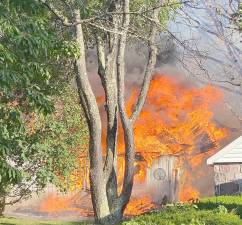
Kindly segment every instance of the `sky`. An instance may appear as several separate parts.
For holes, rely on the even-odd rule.
[[[242,34],[230,28],[234,28],[229,22],[229,20],[223,16],[224,14],[227,16],[231,14],[233,9],[236,9],[236,0],[231,2],[235,5],[230,6],[229,1],[223,0],[209,0],[205,1],[201,0],[193,9],[191,6],[185,6],[178,10],[178,13],[174,20],[169,23],[168,31],[176,38],[175,42],[177,47],[177,52],[175,56],[176,63],[176,67],[184,72],[188,76],[197,81],[208,82],[221,87],[225,95],[225,100],[242,119],[242,103],[241,99],[242,95],[242,87],[237,87],[226,82],[232,77],[236,83],[241,82],[242,74]],[[217,29],[221,26],[215,26],[218,21],[222,26],[223,30]],[[229,53],[233,50],[233,55]],[[234,63],[234,59],[236,59],[237,63]]]

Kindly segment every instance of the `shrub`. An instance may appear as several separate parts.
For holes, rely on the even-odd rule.
[[[241,220],[242,218],[242,196],[217,196],[219,197],[214,197],[204,198],[197,204],[200,209],[212,210],[216,208],[220,205],[223,205],[230,213],[231,211],[233,212],[240,216]]]
[[[242,221],[240,220],[238,216],[231,213],[227,213],[225,209],[223,208],[212,210],[200,210],[196,209],[196,206],[192,205],[176,205],[174,206],[169,206],[158,212],[152,212],[135,218],[129,221],[121,223],[124,225],[242,225]]]

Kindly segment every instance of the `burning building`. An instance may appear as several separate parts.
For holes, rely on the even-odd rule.
[[[209,158],[208,157],[207,163],[208,165],[212,165],[214,169],[214,173],[215,193],[217,195],[236,195],[241,193],[242,191],[242,136],[241,136],[235,140],[218,152]]]
[[[175,76],[171,76],[160,74],[155,74],[151,82],[149,92],[143,109],[135,125],[134,130],[136,154],[135,169],[134,186],[131,199],[125,211],[125,215],[131,216],[140,214],[155,207],[159,206],[168,202],[181,201],[185,201],[198,198],[204,194],[201,186],[205,185],[208,178],[206,163],[206,159],[217,151],[221,143],[228,135],[228,130],[217,124],[214,119],[213,109],[222,103],[223,97],[221,90],[210,85],[201,87],[197,87]],[[69,196],[53,195],[48,194],[44,196],[35,210],[41,214],[54,215],[65,212],[71,211],[83,216],[88,216],[92,215],[88,175],[88,156],[82,152],[79,158],[79,169],[72,173]],[[117,149],[117,180],[119,189],[121,190],[124,173],[124,143],[121,126],[119,126]],[[133,85],[128,96],[126,96],[126,105],[127,113],[130,114],[131,110],[134,105],[137,98],[139,88]],[[99,105],[100,111],[105,110],[105,104],[103,96],[97,96],[97,101]],[[105,130],[104,129],[102,139],[104,150],[106,143]],[[105,151],[103,155],[105,158]]]
[[[199,88],[192,85],[185,81],[180,80],[177,76],[169,76],[160,74],[156,74],[152,79],[147,99],[140,116],[137,121],[134,129],[136,150],[135,173],[135,183],[131,201],[128,208],[132,208],[134,215],[136,213],[134,205],[139,201],[147,205],[147,202],[159,204],[176,201],[185,201],[199,197],[201,191],[198,186],[198,180],[207,180],[207,174],[204,169],[206,158],[212,155],[219,148],[220,144],[228,135],[228,130],[216,124],[214,120],[213,108],[222,103],[223,95],[219,89],[209,85]],[[117,161],[118,169],[118,184],[121,188],[124,172],[124,142],[121,128],[120,127],[118,138],[118,157]],[[133,87],[127,99],[126,103],[127,113],[129,114],[137,98],[138,92],[138,87]],[[104,107],[104,98],[99,95],[98,99],[100,110]],[[103,133],[103,145],[105,150],[105,130]],[[83,160],[80,160],[80,166],[83,166]],[[82,174],[78,175],[76,176],[82,178]]]

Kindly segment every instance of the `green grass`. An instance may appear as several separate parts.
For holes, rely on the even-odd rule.
[[[197,204],[200,209],[212,210],[221,205],[225,206],[228,210],[229,211],[233,211],[238,215],[239,215],[242,220],[242,196],[217,196],[219,197],[214,197],[204,198]]]
[[[242,220],[236,215],[232,213],[227,212],[226,208],[222,207],[218,208],[214,210],[201,210],[190,205],[176,205],[178,206],[167,207],[162,211],[149,213],[132,219],[129,221],[123,222],[122,225],[242,225]]]
[[[12,218],[5,217],[1,218],[0,219],[0,224],[3,225],[84,225],[88,223],[78,222],[74,222],[56,221],[49,221],[31,220],[27,218],[25,219]]]

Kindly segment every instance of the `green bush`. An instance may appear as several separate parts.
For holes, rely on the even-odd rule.
[[[227,213],[225,208],[221,207],[217,208],[213,210],[199,210],[196,206],[192,205],[177,205],[175,206],[171,206],[167,207],[163,210],[158,212],[152,212],[135,218],[129,221],[123,222],[122,225],[242,225],[242,222],[237,215],[235,215],[232,213]]]
[[[242,218],[242,196],[217,196],[219,197],[214,197],[204,198],[197,204],[199,208],[199,209],[212,210],[216,208],[220,205],[222,205],[227,208],[227,209],[230,213],[231,211],[235,213],[240,216],[241,220]]]

